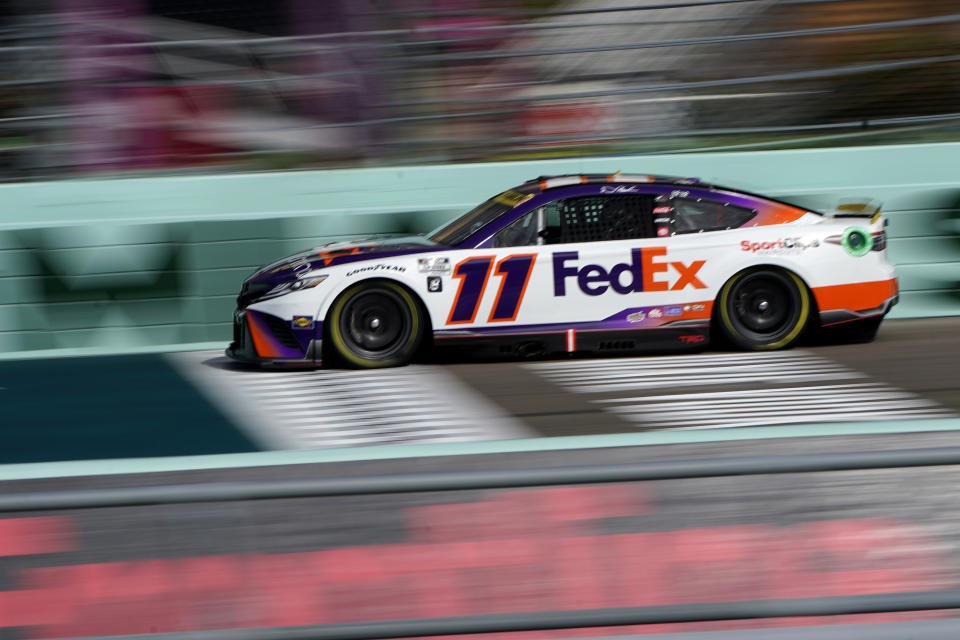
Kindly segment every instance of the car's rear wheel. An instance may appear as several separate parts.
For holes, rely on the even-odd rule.
[[[346,365],[361,368],[379,368],[405,365],[412,359],[421,341],[424,329],[423,313],[420,306],[412,294],[402,286],[394,282],[381,280],[361,283],[345,291],[334,303],[327,317],[328,337],[332,353]]]
[[[804,282],[794,273],[776,268],[760,268],[741,271],[725,283],[718,297],[717,305],[721,331],[728,340],[741,348],[752,350],[772,350],[788,347],[802,335],[811,315],[811,296]]]

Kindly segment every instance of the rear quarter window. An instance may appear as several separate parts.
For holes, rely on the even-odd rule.
[[[672,232],[678,234],[693,233],[731,229],[741,227],[757,215],[758,211],[714,200],[677,198],[670,201],[672,206],[671,219]]]

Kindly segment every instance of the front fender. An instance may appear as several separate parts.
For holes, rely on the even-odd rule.
[[[405,272],[392,272],[388,273],[374,273],[366,277],[348,277],[344,275],[336,280],[336,286],[328,288],[324,297],[319,303],[316,313],[319,319],[325,320],[336,299],[349,289],[364,282],[385,281],[394,282],[406,288],[423,307],[427,309],[422,293],[419,289],[414,274],[409,275]]]

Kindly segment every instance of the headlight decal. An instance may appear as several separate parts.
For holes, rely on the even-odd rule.
[[[298,290],[307,289],[315,287],[326,279],[327,279],[328,275],[323,275],[298,279],[290,284],[290,290]]]
[[[315,287],[328,278],[328,275],[325,275],[302,278],[296,280],[279,283],[254,302],[270,299],[281,296],[294,291],[309,289]]]

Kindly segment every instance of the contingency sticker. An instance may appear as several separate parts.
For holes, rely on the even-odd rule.
[[[417,259],[419,273],[449,273],[451,269],[450,261],[448,257],[426,257]]]
[[[294,328],[301,329],[314,329],[314,316],[303,316],[295,315],[292,319],[291,323]]]

